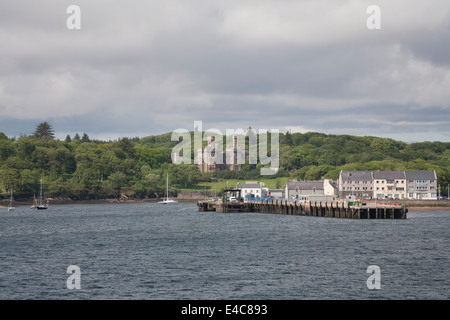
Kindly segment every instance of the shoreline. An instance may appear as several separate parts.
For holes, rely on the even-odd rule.
[[[144,199],[100,199],[82,200],[60,199],[52,199],[50,198],[48,202],[49,206],[57,204],[57,205],[74,204],[112,204],[135,203],[158,203],[166,198]],[[23,201],[19,200],[14,201],[14,206],[31,206],[34,201],[26,200]],[[196,202],[203,199],[184,199],[170,198],[179,202]],[[0,208],[8,208],[8,201],[0,201]]]
[[[157,203],[165,198],[137,199],[100,199],[82,200],[60,199],[53,199],[49,198],[49,205],[56,204],[60,205],[69,204],[116,204],[139,203]],[[422,210],[426,211],[443,210],[450,210],[450,200],[430,200],[426,201],[414,200],[401,200],[393,202],[401,205],[405,205],[409,211],[418,211]],[[206,199],[203,197],[187,198],[178,198],[174,197],[172,199],[182,203],[185,202],[195,202]],[[31,206],[33,202],[28,200],[24,201],[19,200],[14,203],[15,207],[24,206]],[[7,208],[9,203],[5,200],[0,201],[0,208]]]
[[[408,207],[407,205],[407,209],[410,211],[421,211],[419,210],[428,211],[445,210],[450,210],[450,207],[444,206],[430,206],[416,207],[418,206],[412,207]]]

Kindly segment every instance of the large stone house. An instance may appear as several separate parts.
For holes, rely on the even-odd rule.
[[[242,169],[242,162],[248,163],[249,157],[249,150],[247,146],[238,144],[238,136],[233,136],[233,145],[222,151],[221,144],[215,141],[215,136],[209,136],[207,140],[208,141],[208,145],[197,150],[198,167],[201,172],[215,172],[224,170],[239,171]],[[250,166],[255,167],[255,164]]]

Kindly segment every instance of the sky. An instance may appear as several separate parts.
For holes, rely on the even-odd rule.
[[[426,141],[450,141],[450,0],[270,0],[129,0],[69,0],[0,0],[0,131],[11,137],[31,134],[39,122],[47,121],[53,126],[57,138],[64,139],[67,134],[84,133],[95,139],[113,140],[122,137],[142,137],[170,132],[180,128],[194,130],[194,121],[202,121],[203,130],[214,128],[221,130],[247,128],[300,132],[315,132],[386,137],[407,142]],[[367,23],[377,17],[368,8],[371,4],[380,8],[379,29],[369,29]],[[66,9],[75,3],[80,9],[79,20]],[[68,22],[80,21],[80,29],[69,29]]]

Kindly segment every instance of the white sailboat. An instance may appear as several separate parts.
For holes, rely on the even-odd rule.
[[[169,200],[168,193],[168,175],[167,173],[166,189],[166,199],[157,203],[162,204],[169,204],[178,203],[177,201],[170,199]]]
[[[9,204],[8,211],[14,211],[15,209],[15,207],[13,205],[13,189],[11,189],[11,193],[10,200]]]
[[[34,210],[43,210],[48,209],[48,200],[46,204],[43,204],[43,192],[42,179],[41,177],[40,186],[39,197],[36,201],[36,199],[34,199],[34,203],[32,207],[30,207]]]

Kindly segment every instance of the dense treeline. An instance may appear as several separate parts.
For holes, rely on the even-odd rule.
[[[109,198],[125,196],[132,197],[152,197],[162,195],[165,191],[165,173],[170,172],[172,187],[184,187],[195,185],[200,177],[200,173],[196,167],[184,165],[178,166],[171,164],[171,147],[158,146],[157,142],[150,146],[146,146],[146,140],[123,138],[113,142],[90,140],[85,133],[83,139],[78,136],[73,139],[68,137],[63,141],[54,139],[52,134],[35,134],[17,139],[10,139],[0,132],[0,187],[4,193],[14,188],[15,197],[29,197],[37,192],[41,176],[44,181],[47,196],[77,199]]]
[[[86,133],[81,137],[77,134],[72,138],[68,135],[64,141],[55,139],[53,130],[49,124],[45,122],[38,125],[33,135],[14,139],[0,132],[0,188],[5,197],[11,188],[17,197],[30,197],[37,192],[41,176],[44,180],[47,196],[77,199],[114,198],[125,196],[140,198],[161,196],[165,193],[166,173],[169,173],[171,194],[175,194],[178,188],[194,188],[199,182],[222,178],[229,179],[256,180],[260,178],[259,174],[260,164],[253,168],[246,164],[240,172],[224,171],[213,174],[200,172],[196,165],[172,165],[171,154],[172,148],[178,143],[171,141],[171,133],[141,138],[122,138],[115,141],[105,141],[91,140]],[[318,133],[292,133],[280,134],[280,169],[276,177],[287,176],[301,180],[319,180],[323,178],[337,179],[340,170],[436,170],[442,194],[446,194],[446,188],[450,180],[450,143],[434,142],[406,143],[390,139],[374,137],[359,137],[347,135],[329,135]]]
[[[430,142],[406,143],[386,138],[370,137],[361,137],[346,135],[328,135],[310,132],[304,134],[296,133],[292,134],[288,133],[283,137],[283,143],[280,150],[281,158],[281,167],[289,171],[291,176],[301,180],[319,180],[323,178],[337,179],[341,170],[408,170],[412,171],[419,170],[435,170],[438,177],[438,182],[442,187],[441,191],[447,191],[447,187],[450,182],[450,143],[438,142]]]

